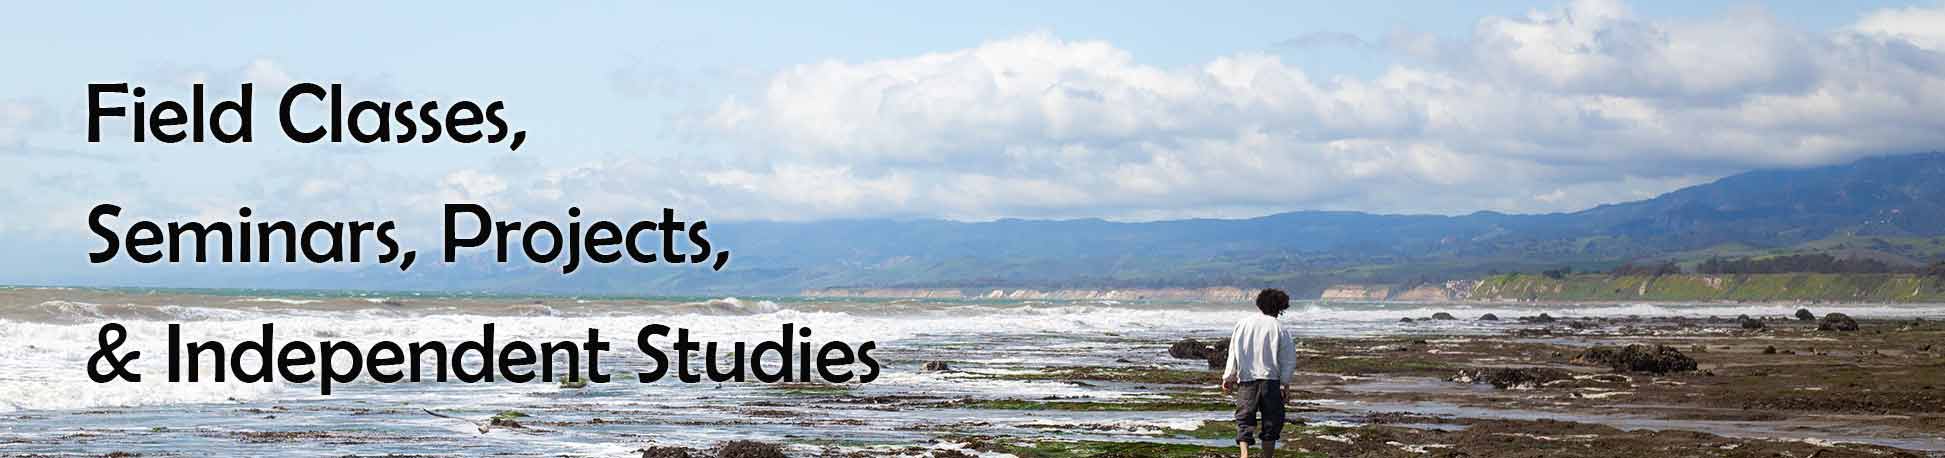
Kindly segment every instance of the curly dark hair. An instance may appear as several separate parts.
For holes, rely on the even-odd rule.
[[[1287,293],[1279,289],[1270,288],[1262,290],[1256,297],[1255,302],[1260,311],[1266,315],[1274,317],[1279,315],[1290,306],[1290,298]]]

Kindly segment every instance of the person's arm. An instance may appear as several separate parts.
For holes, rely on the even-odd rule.
[[[1293,336],[1279,326],[1278,338],[1277,363],[1278,361],[1277,375],[1287,391],[1288,382],[1292,381],[1297,367],[1296,346]]]
[[[1238,382],[1238,358],[1237,343],[1240,342],[1241,324],[1239,323],[1232,331],[1229,347],[1226,352],[1225,365],[1221,381],[1222,390],[1226,395]]]

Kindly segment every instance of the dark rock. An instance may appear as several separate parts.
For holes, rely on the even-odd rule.
[[[1551,323],[1555,321],[1555,318],[1546,313],[1542,313],[1536,316],[1522,317],[1518,320],[1526,322],[1545,323]]]
[[[1579,330],[1592,328],[1596,326],[1595,323],[1583,320],[1578,320],[1576,321],[1568,321],[1567,326],[1572,329]]]
[[[1409,317],[1404,317],[1399,320],[1399,322],[1404,323],[1413,323],[1415,320]]]
[[[950,371],[952,370],[947,362],[943,361],[927,361],[922,364],[921,371],[926,372],[933,372]]]
[[[1766,346],[1762,353],[1762,354],[1769,355],[1777,354],[1778,351],[1776,347],[1772,346]]]
[[[1205,361],[1208,368],[1214,370],[1220,370],[1224,369],[1227,363],[1228,355],[1228,350],[1226,346],[1223,348],[1211,351],[1207,355]]]
[[[1807,309],[1803,308],[1799,308],[1794,315],[1797,320],[1804,321],[1812,321],[1816,319],[1815,315]]]
[[[1463,370],[1449,380],[1464,383],[1489,383],[1497,389],[1524,388],[1538,387],[1554,381],[1573,379],[1572,374],[1564,370],[1551,368],[1485,368],[1474,370]]]
[[[693,456],[688,448],[678,447],[657,446],[644,449],[641,456],[643,458],[690,458]]]
[[[1202,359],[1204,360],[1208,368],[1219,370],[1224,368],[1227,362],[1228,352],[1230,345],[1230,341],[1227,337],[1222,339],[1209,343],[1205,349]]]
[[[717,454],[718,458],[787,458],[780,446],[768,443],[744,440],[737,440],[724,443],[720,448]]]
[[[1745,316],[1739,319],[1740,327],[1744,329],[1764,329],[1767,325],[1760,320],[1755,319]]]
[[[1819,323],[1818,330],[1823,331],[1857,331],[1859,327],[1856,321],[1847,315],[1840,313],[1831,313],[1824,316]]]
[[[1438,312],[1432,315],[1431,319],[1436,320],[1456,320],[1456,317],[1455,317],[1449,313],[1443,312]]]
[[[930,458],[976,458],[976,456],[961,450],[953,449],[935,449],[930,452]]]
[[[1479,321],[1499,321],[1499,318],[1494,314],[1490,313],[1486,313],[1478,318]]]
[[[1693,371],[1698,368],[1695,360],[1672,347],[1661,345],[1650,346],[1634,344],[1618,349],[1613,347],[1599,346],[1591,348],[1583,352],[1572,361],[1578,364],[1605,366],[1619,372],[1640,372],[1658,374]]]
[[[1209,346],[1193,338],[1186,338],[1171,345],[1168,350],[1169,357],[1180,359],[1205,359],[1208,352],[1213,349]]]
[[[1518,329],[1514,331],[1514,335],[1520,337],[1549,337],[1554,335],[1551,328],[1540,328],[1536,329]]]

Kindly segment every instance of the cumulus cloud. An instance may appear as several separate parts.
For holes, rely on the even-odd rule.
[[[1747,168],[1834,163],[1871,155],[1935,150],[1945,139],[1945,57],[1938,46],[1945,8],[1874,11],[1852,26],[1830,32],[1796,30],[1759,9],[1745,8],[1715,18],[1672,20],[1639,17],[1619,1],[1583,0],[1548,11],[1480,19],[1469,35],[1450,39],[1399,32],[1382,41],[1402,61],[1371,79],[1313,74],[1266,53],[1244,52],[1181,68],[1150,65],[1109,42],[1067,40],[1044,32],[991,41],[970,48],[872,61],[825,60],[781,69],[755,90],[729,98],[687,123],[697,136],[728,144],[733,160],[705,180],[706,189],[735,189],[784,212],[902,213],[918,208],[954,217],[1170,215],[1322,208],[1454,213],[1476,210],[1557,211],[1646,196]]]
[[[1945,7],[1909,7],[1882,10],[1871,13],[1850,28],[1856,32],[1894,40],[1902,40],[1914,46],[1933,51],[1945,50]]]
[[[220,217],[248,204],[266,219],[398,219],[405,238],[435,238],[441,204],[479,201],[504,219],[558,218],[569,204],[602,218],[656,217],[665,206],[714,221],[867,217],[1103,217],[1117,219],[1250,216],[1300,209],[1433,213],[1570,211],[1602,203],[1640,199],[1749,168],[1837,163],[1871,155],[1938,150],[1945,140],[1945,49],[1939,46],[1945,8],[1881,9],[1831,32],[1794,29],[1755,8],[1711,18],[1672,20],[1641,17],[1619,2],[1583,1],[1520,16],[1480,18],[1467,35],[1443,37],[1401,31],[1369,42],[1348,35],[1314,34],[1278,46],[1356,45],[1359,50],[1393,53],[1397,63],[1368,78],[1317,73],[1265,52],[1241,52],[1183,66],[1157,66],[1114,44],[1035,33],[998,39],[967,48],[876,60],[806,62],[753,78],[749,89],[707,98],[706,108],[680,116],[678,137],[695,142],[693,155],[672,158],[652,151],[603,151],[606,157],[562,163],[541,155],[511,154],[439,167],[395,168],[386,156],[290,153],[243,173],[229,195],[162,192],[177,186],[113,183],[113,173],[71,176],[30,168],[0,168],[0,191],[17,209],[0,230],[18,234],[38,225],[71,236],[93,198],[121,202],[149,217]],[[178,72],[184,81],[289,81],[293,74],[274,60],[258,60],[228,69]],[[48,118],[34,102],[0,102],[0,140],[18,140]],[[629,71],[615,75],[617,89],[655,97],[658,85]],[[65,189],[117,189],[108,196]]]

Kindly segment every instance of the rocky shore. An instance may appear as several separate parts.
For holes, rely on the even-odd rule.
[[[1293,383],[1293,425],[1284,432],[1285,456],[1316,457],[1910,457],[1945,456],[1945,325],[1935,320],[1857,318],[1801,311],[1798,316],[1682,318],[1678,317],[1579,318],[1543,316],[1509,317],[1499,335],[1448,335],[1432,332],[1402,336],[1303,340],[1300,377]],[[954,380],[1018,380],[1088,386],[1137,386],[1153,395],[1109,401],[1082,398],[976,399],[922,394],[860,398],[840,390],[819,392],[806,401],[870,405],[899,410],[937,409],[952,412],[923,428],[938,440],[907,444],[820,444],[813,440],[787,448],[789,456],[904,457],[1234,457],[1228,400],[1214,390],[1219,364],[1228,344],[1221,339],[1189,339],[1153,343],[1153,360],[1024,370],[951,370]],[[992,434],[980,431],[1000,412],[1203,412],[1208,419],[1192,429],[1130,429],[1148,439],[1117,441],[1068,440],[1053,436]],[[643,457],[757,456],[684,449],[685,456],[650,448]],[[1037,424],[1046,431],[1100,429],[1102,424]],[[1442,314],[1413,321],[1426,323],[1462,319]],[[945,361],[927,369],[948,371]]]
[[[1936,319],[1855,317],[1809,310],[1771,316],[1664,317],[1488,316],[1454,311],[1415,316],[1380,335],[1300,339],[1300,374],[1292,383],[1292,420],[1283,437],[1285,457],[1945,457],[1945,324]],[[116,453],[133,443],[155,440],[217,441],[247,447],[376,448],[413,456],[477,456],[476,440],[510,445],[540,439],[585,442],[647,458],[906,457],[955,458],[1194,458],[1235,456],[1231,403],[1215,386],[1227,343],[1213,330],[1189,335],[1129,337],[1114,331],[1079,337],[1084,344],[1050,345],[1039,335],[1012,342],[945,345],[901,354],[886,370],[907,380],[897,389],[875,384],[747,384],[716,387],[681,410],[621,390],[625,385],[587,385],[528,393],[514,410],[456,409],[426,410],[395,404],[321,403],[205,407],[248,422],[243,426],[91,428],[83,433],[26,437],[0,435],[0,456],[11,447]],[[319,414],[390,424],[443,425],[437,435],[373,432],[305,419]],[[1036,363],[1049,354],[1067,355],[1060,364]],[[707,414],[671,419],[670,414],[694,411]],[[85,413],[113,419],[114,410]]]

